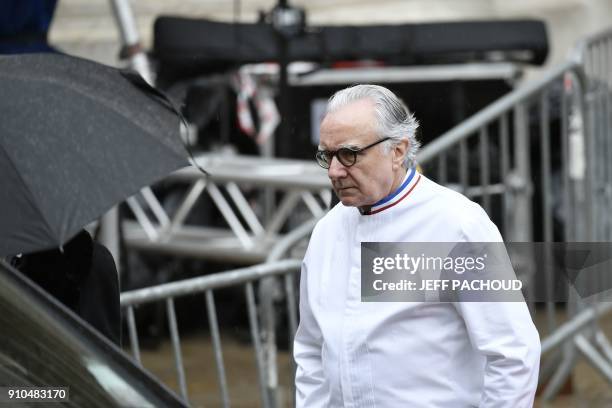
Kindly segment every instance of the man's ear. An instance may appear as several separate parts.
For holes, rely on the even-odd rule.
[[[407,153],[409,145],[409,141],[407,139],[403,139],[394,146],[392,151],[393,157],[393,169],[396,170],[403,166],[405,156]]]

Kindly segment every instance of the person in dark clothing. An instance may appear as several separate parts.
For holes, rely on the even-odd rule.
[[[13,264],[22,273],[78,315],[114,343],[120,346],[121,342],[121,325],[118,275],[115,263],[111,254],[103,245],[93,241],[88,232],[83,230],[60,248],[25,254],[14,258]]]
[[[36,53],[45,52],[56,52],[56,50],[48,44],[48,33],[57,4],[57,0],[2,0],[0,3],[0,54]]]

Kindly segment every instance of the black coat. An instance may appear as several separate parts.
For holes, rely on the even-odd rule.
[[[82,231],[63,246],[63,252],[59,249],[47,250],[23,255],[16,264],[17,269],[77,314],[105,336],[118,345],[121,341],[121,325],[118,274],[112,255],[103,245],[93,241],[90,235],[86,231]]]

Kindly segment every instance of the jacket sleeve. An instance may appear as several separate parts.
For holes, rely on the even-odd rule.
[[[295,382],[296,386],[296,407],[325,407],[329,392],[322,368],[322,336],[321,331],[312,313],[308,291],[308,280],[306,264],[302,263],[300,286],[300,301],[299,306],[300,320],[294,341],[294,356],[297,366]]]
[[[525,303],[515,302],[465,302],[456,304],[457,310],[464,319],[473,347],[485,357],[484,383],[480,403],[480,408],[525,408],[532,407],[537,386],[541,347],[538,333],[532,321]]]
[[[483,391],[479,407],[484,408],[525,408],[532,407],[537,386],[541,349],[539,335],[524,301],[506,302],[458,302],[454,305],[464,321],[473,346],[485,359]],[[502,238],[494,224],[490,221],[482,209],[479,217],[472,217],[463,224],[463,231],[467,242],[501,242]]]

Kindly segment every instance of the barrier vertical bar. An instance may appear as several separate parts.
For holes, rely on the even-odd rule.
[[[502,200],[503,227],[502,232],[504,238],[506,238],[509,231],[509,226],[511,222],[510,215],[511,208],[508,202],[508,177],[510,170],[510,155],[508,122],[508,118],[507,114],[504,114],[500,117],[499,122],[500,147],[501,151],[500,170],[501,180],[499,181],[505,185],[504,193]]]
[[[212,341],[217,372],[220,391],[222,399],[223,407],[228,408],[230,407],[230,403],[225,369],[222,355],[221,342],[214,298],[212,290],[205,290],[205,297],[207,308],[207,312]]]
[[[166,303],[168,316],[168,320],[173,350],[174,354],[179,386],[181,393],[186,402],[188,400],[188,394],[184,369],[181,352],[180,343],[173,298],[167,298]]]
[[[551,169],[550,148],[549,95],[548,90],[544,90],[540,96],[539,106],[540,116],[539,120],[540,124],[540,146],[541,178],[542,210],[543,220],[543,241],[547,244],[544,249],[544,264],[546,304],[546,314],[548,330],[551,331],[556,327],[556,321],[554,295],[555,282],[552,267],[553,257],[550,245],[553,240],[552,197],[552,189],[550,173]]]
[[[135,321],[134,309],[133,306],[127,306],[127,317],[128,329],[130,341],[130,346],[132,350],[132,353],[138,365],[142,365],[139,347],[137,329]]]
[[[257,320],[257,315],[254,291],[252,282],[245,283],[245,289],[247,301],[247,307],[252,340],[255,350],[255,354],[258,373],[258,377],[262,403],[263,407],[267,408],[271,407],[270,401],[266,386],[265,377],[266,379],[264,362],[262,354],[262,350],[261,341],[259,335],[259,326]]]
[[[523,101],[514,106],[514,172],[517,179],[518,183],[514,196],[514,210],[515,218],[512,226],[513,232],[511,233],[512,239],[516,242],[532,242],[532,204],[531,206],[532,193],[530,163],[530,157],[527,102]],[[523,270],[527,289],[526,298],[531,314],[535,314],[535,304],[534,300],[535,290],[535,285],[533,261],[533,257],[526,253],[524,257],[520,261],[520,265]]]
[[[264,366],[266,391],[269,396],[271,406],[277,406],[278,377],[277,368],[277,358],[276,335],[275,331],[276,327],[274,305],[274,301],[277,296],[277,281],[275,277],[268,277],[261,280],[259,286],[259,293],[261,324],[262,352]]]
[[[462,188],[462,192],[465,194],[467,190],[469,184],[468,163],[468,152],[467,143],[464,137],[459,143],[459,163],[460,183]]]
[[[529,242],[532,238],[531,207],[531,191],[530,156],[527,107],[524,102],[519,102],[514,109],[514,164],[515,174],[519,177],[520,185],[516,194],[514,206],[515,220],[515,229],[513,233],[513,240],[519,242]]]
[[[491,199],[489,190],[490,184],[490,169],[488,133],[486,125],[479,129],[479,163],[480,181],[482,192],[482,205],[486,212],[490,215],[491,207]]]
[[[441,152],[438,158],[438,182],[442,185],[443,185],[447,184],[448,180],[447,179],[447,157],[445,152]]]

